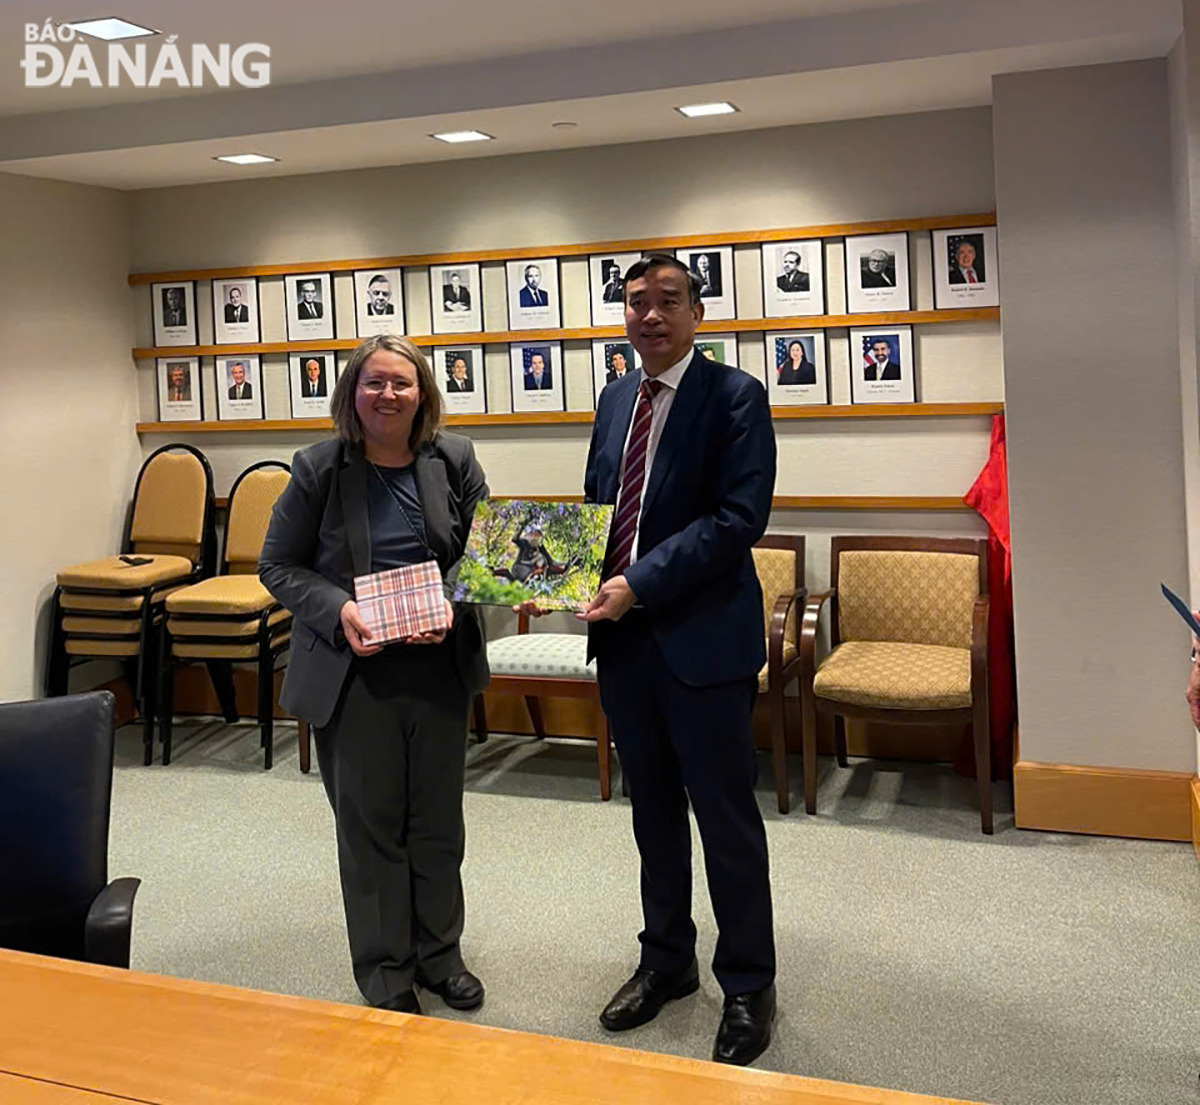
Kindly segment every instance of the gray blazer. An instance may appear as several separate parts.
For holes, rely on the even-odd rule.
[[[346,600],[354,598],[353,577],[371,572],[371,559],[366,460],[360,448],[331,439],[298,451],[293,458],[290,483],[275,504],[258,565],[258,576],[271,595],[295,615],[289,659],[280,699],[283,709],[319,728],[329,723],[354,655],[341,630],[340,611]],[[441,431],[433,443],[423,446],[415,458],[415,473],[428,542],[441,569],[450,597],[466,543],[476,503],[489,495],[485,479],[469,438]],[[464,688],[471,697],[484,689],[490,680],[482,628],[471,605],[457,605],[451,635]]]

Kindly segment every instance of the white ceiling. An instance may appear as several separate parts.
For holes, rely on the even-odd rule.
[[[161,90],[25,89],[5,70],[0,81],[0,170],[130,189],[647,140],[990,103],[994,73],[1164,56],[1179,33],[1179,0],[742,0],[734,26],[728,0],[611,0],[602,3],[471,0],[376,7],[380,0],[339,0],[333,4],[249,0],[183,4],[175,0],[118,0],[120,14],[210,45],[260,40],[272,45],[271,88],[164,97]],[[687,121],[672,109],[679,104],[723,97],[741,107],[739,115]],[[471,126],[497,135],[494,143],[452,147],[429,139],[430,132]],[[277,155],[277,165],[242,169],[217,163],[213,155],[248,150]],[[45,18],[44,5],[30,0],[5,0],[1,28],[15,12],[17,23]],[[550,125],[565,118],[579,125],[563,131]],[[59,92],[52,111],[40,97]],[[100,12],[70,12],[72,19]]]

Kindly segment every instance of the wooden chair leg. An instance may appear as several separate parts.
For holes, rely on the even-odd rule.
[[[846,719],[840,714],[834,716],[834,733],[835,747],[838,765],[842,767],[848,767],[848,758],[846,724]]]
[[[768,688],[767,693],[770,718],[770,734],[772,754],[772,762],[779,812],[784,815],[790,813],[790,793],[786,755],[785,706],[781,681],[777,676]]]
[[[601,797],[603,801],[609,801],[611,797],[611,759],[610,734],[607,718],[597,694],[594,700],[594,712],[596,733],[599,777]]]
[[[479,693],[475,697],[473,705],[474,720],[477,743],[485,743],[488,738],[488,726],[485,697],[483,693]]]
[[[977,696],[973,706],[973,730],[976,772],[980,807],[981,827],[984,834],[990,835],[994,833],[991,775],[990,722],[989,706],[986,693]]]
[[[817,811],[817,718],[815,699],[810,682],[801,680],[804,788],[806,812],[810,815],[815,815]]]
[[[301,720],[298,723],[298,737],[300,770],[304,774],[310,773],[311,765],[311,739],[310,726],[307,721]]]
[[[525,700],[534,731],[538,739],[545,739],[546,732],[539,699],[535,696],[525,696]]]

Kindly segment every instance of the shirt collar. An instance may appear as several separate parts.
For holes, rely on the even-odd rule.
[[[653,379],[674,390],[678,389],[684,375],[694,355],[694,346],[689,346],[685,356]],[[645,379],[652,379],[647,376],[643,373]]]

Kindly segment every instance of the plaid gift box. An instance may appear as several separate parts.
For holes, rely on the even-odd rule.
[[[445,630],[448,624],[442,576],[435,560],[354,578],[357,607],[361,617],[371,631],[370,643],[385,643],[421,633]]]

